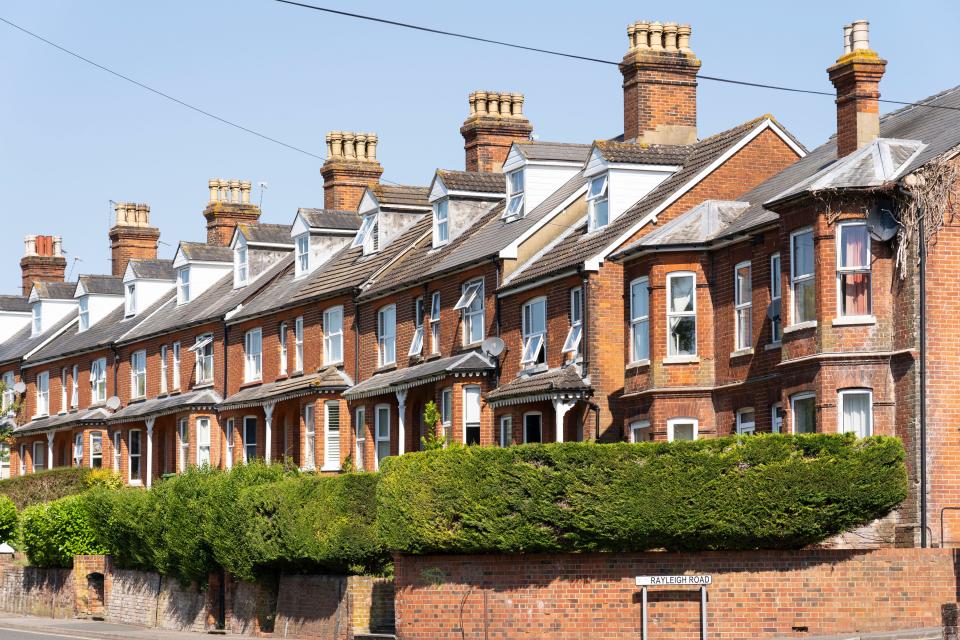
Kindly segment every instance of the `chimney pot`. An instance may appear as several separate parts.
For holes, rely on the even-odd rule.
[[[663,28],[660,22],[654,22],[650,24],[649,42],[651,50],[659,51],[663,49],[662,36]]]
[[[208,180],[209,194],[209,202],[216,202],[218,193],[218,181],[215,179]]]
[[[629,24],[627,28],[628,42],[628,49],[634,49],[637,45],[635,37],[636,33],[636,24]]]
[[[869,23],[865,20],[858,20],[844,27],[844,54],[826,71],[836,90],[837,120],[837,157],[843,157],[870,143],[878,137],[880,128],[879,107],[879,84],[885,70],[886,61],[879,58],[869,47]]]
[[[680,25],[678,28],[678,49],[685,54],[691,53],[690,44],[690,39],[692,31],[690,25]]]
[[[635,23],[635,48],[645,50],[650,48],[649,38],[650,22],[643,21]]]
[[[869,22],[866,20],[858,20],[852,23],[852,47],[853,51],[866,50],[870,50],[869,41]]]
[[[674,51],[678,50],[677,43],[677,24],[672,22],[664,24],[664,48],[669,51]]]
[[[62,241],[60,236],[28,235],[24,239],[25,248],[24,255],[20,262],[22,279],[22,294],[28,296],[35,282],[63,282],[66,268],[66,260],[62,252]]]
[[[337,158],[344,156],[343,147],[343,131],[334,131],[330,133],[332,141],[332,157]]]
[[[249,181],[241,181],[241,204],[250,204],[251,182]]]
[[[853,49],[852,40],[852,24],[848,24],[843,27],[843,54],[845,55],[851,53]]]

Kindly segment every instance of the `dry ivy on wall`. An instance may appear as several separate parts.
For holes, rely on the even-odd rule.
[[[898,190],[894,193],[897,204],[894,215],[899,225],[896,244],[896,267],[901,279],[906,276],[909,250],[917,248],[920,239],[927,248],[934,242],[939,231],[947,221],[952,221],[956,213],[960,189],[958,182],[960,175],[960,166],[955,162],[942,158],[929,163],[906,177],[903,181],[907,188],[906,192]],[[919,237],[922,224],[923,238]],[[919,252],[915,252],[919,261]]]

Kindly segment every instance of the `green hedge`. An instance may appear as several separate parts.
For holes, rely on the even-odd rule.
[[[16,507],[10,498],[6,496],[0,496],[0,542],[15,543],[18,530],[18,515]]]
[[[105,553],[107,549],[100,545],[93,529],[91,513],[83,496],[71,496],[48,503],[35,505],[25,508],[20,519],[20,538],[21,548],[26,554],[32,566],[72,568],[73,556],[77,555]]]
[[[504,449],[468,447],[410,454],[385,460],[378,495],[378,528],[386,547],[404,553],[506,553],[552,551],[611,551],[798,548],[869,522],[890,512],[908,495],[903,445],[894,438],[874,437],[856,441],[852,436],[820,435],[731,437],[690,442],[601,445],[577,443],[518,446]]]
[[[7,479],[0,481],[0,494],[9,497],[19,510],[34,504],[52,501],[64,497],[81,493],[87,489],[87,478],[91,473],[89,469],[69,467],[65,467],[28,474]]]

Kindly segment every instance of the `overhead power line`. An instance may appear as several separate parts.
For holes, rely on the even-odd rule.
[[[517,43],[497,40],[463,33],[440,29],[325,7],[292,0],[273,0],[279,3],[314,10],[331,14],[439,35],[468,40],[488,44],[599,64],[618,66],[619,62],[561,51],[530,46]],[[721,77],[698,74],[696,78],[714,82],[796,93],[825,96],[835,98],[836,94],[832,92],[746,81]],[[887,99],[880,99],[879,102],[904,106],[916,106],[960,111],[958,107],[945,106]]]

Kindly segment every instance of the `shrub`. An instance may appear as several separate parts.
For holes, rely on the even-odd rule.
[[[12,500],[8,496],[0,496],[0,542],[14,542],[17,534],[18,518],[17,510]]]
[[[102,487],[118,490],[124,487],[123,477],[120,474],[109,469],[100,468],[91,470],[89,474],[84,479],[84,483],[87,488]]]
[[[17,508],[21,510],[30,505],[56,500],[63,497],[81,493],[87,488],[85,480],[90,473],[89,469],[70,467],[65,467],[33,473],[0,481],[0,495],[6,495],[13,501]]]
[[[74,555],[106,553],[107,549],[99,545],[93,529],[91,515],[82,496],[70,496],[49,503],[30,506],[24,510],[21,519],[21,545],[32,565],[42,567],[72,567]]]
[[[154,522],[153,500],[150,493],[142,489],[129,488],[118,490],[112,490],[101,486],[92,489],[84,495],[95,536],[99,545],[112,555],[116,565],[124,568],[151,571],[156,569],[154,546],[156,534]]]
[[[731,437],[690,442],[601,445],[580,443],[517,446],[505,449],[470,447],[416,453],[385,460],[378,492],[378,529],[386,548],[407,553],[507,553],[549,551],[612,551],[798,548],[869,522],[888,513],[907,496],[907,478],[902,444],[894,438],[874,437],[857,441],[853,436],[820,435]]]

